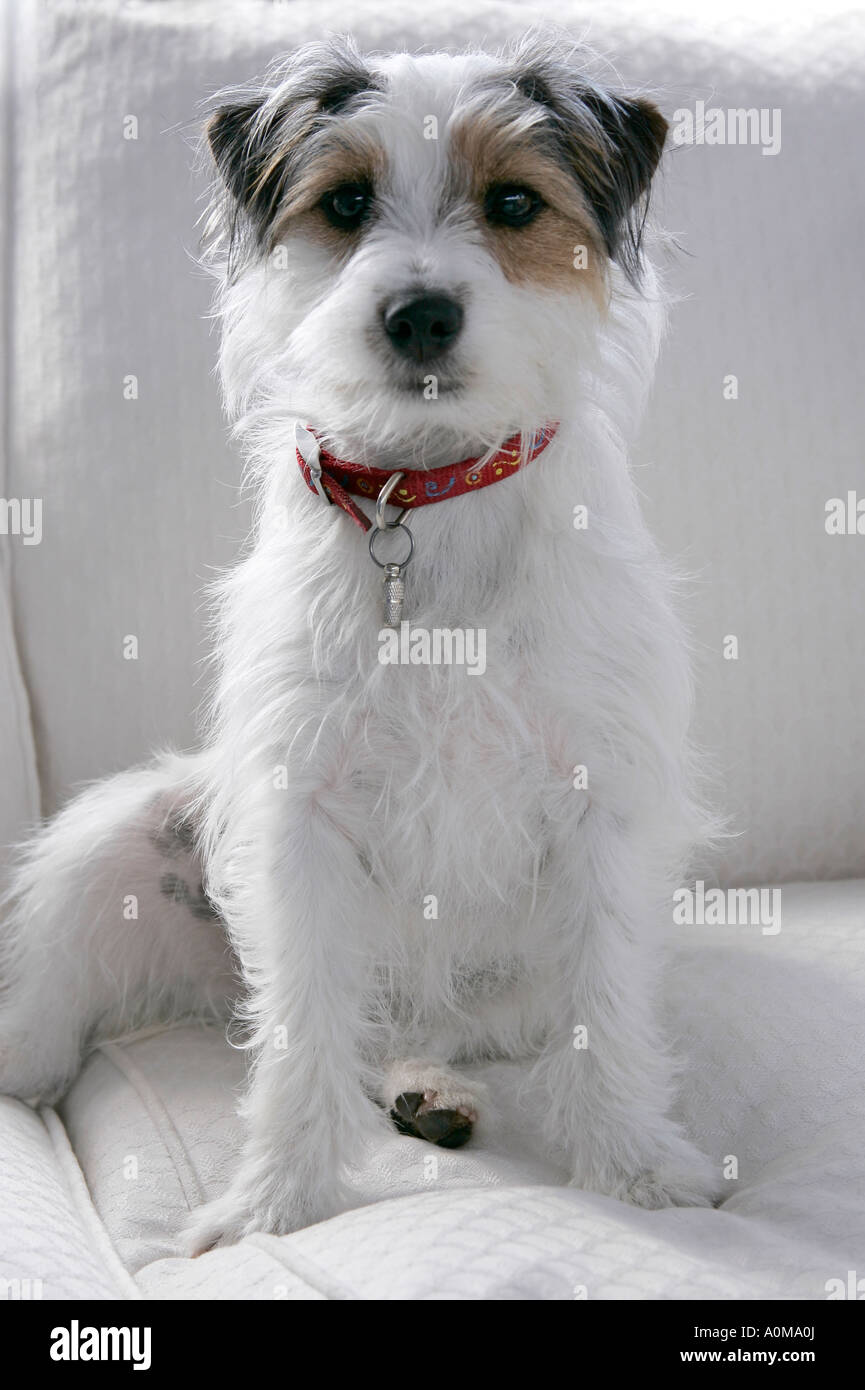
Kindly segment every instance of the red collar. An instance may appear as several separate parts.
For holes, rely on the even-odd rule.
[[[508,439],[499,451],[481,465],[476,458],[465,459],[459,463],[433,469],[403,469],[403,476],[390,498],[394,506],[411,509],[445,500],[484,488],[518,471],[521,465],[521,436],[517,434]],[[343,509],[366,532],[373,524],[351,499],[351,494],[376,500],[382,488],[397,470],[371,467],[341,460],[318,445],[319,472],[314,459],[312,468],[298,448],[296,453],[301,472],[309,488]],[[548,445],[556,433],[557,424],[551,424],[534,433],[525,461],[533,461]]]

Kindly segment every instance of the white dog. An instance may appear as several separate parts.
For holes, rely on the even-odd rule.
[[[484,1115],[484,1096],[458,1073],[459,1063],[495,1056],[533,1058],[532,1084],[543,1089],[548,1142],[578,1186],[650,1207],[711,1201],[714,1170],[670,1117],[674,1071],[653,1014],[660,931],[693,846],[705,834],[687,750],[690,674],[668,576],[640,517],[625,452],[651,378],[665,314],[640,242],[649,186],[661,154],[667,124],[649,101],[605,92],[559,44],[531,38],[498,55],[363,58],[342,40],[304,48],[214,113],[207,134],[220,177],[210,237],[219,274],[223,381],[259,492],[253,547],[220,587],[217,686],[203,752],[163,759],[90,788],[28,847],[7,908],[0,1085],[26,1098],[61,1093],[94,1041],[154,1019],[224,1013],[239,994],[252,1057],[245,1150],[228,1192],[192,1217],[195,1250],[257,1230],[288,1232],[346,1204],[346,1173],[385,1126],[456,1147]],[[484,665],[460,662],[460,641],[484,639]]]

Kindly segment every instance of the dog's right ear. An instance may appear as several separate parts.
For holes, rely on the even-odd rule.
[[[273,102],[273,92],[265,91],[258,95],[228,104],[216,110],[206,125],[206,138],[218,172],[233,204],[231,222],[233,242],[243,234],[242,227],[250,228],[257,244],[263,244],[293,174],[293,161],[312,124],[311,112],[299,101],[287,105]]]
[[[262,171],[261,153],[263,142],[258,127],[265,98],[261,96],[242,103],[227,105],[217,110],[210,118],[206,127],[206,138],[217,169],[230,193],[241,206],[247,206],[251,200]]]

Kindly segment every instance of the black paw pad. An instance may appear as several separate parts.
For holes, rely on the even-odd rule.
[[[452,1149],[459,1148],[467,1142],[472,1132],[472,1121],[457,1110],[447,1109],[421,1109],[424,1098],[422,1093],[412,1092],[398,1095],[390,1114],[399,1133],[421,1138],[438,1146]]]

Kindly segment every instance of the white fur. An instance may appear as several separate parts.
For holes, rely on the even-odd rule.
[[[346,1174],[389,1120],[372,1097],[393,1103],[395,1076],[432,1093],[446,1072],[448,1097],[483,1110],[478,1090],[450,1077],[458,1062],[493,1055],[534,1057],[533,1084],[547,1088],[547,1138],[580,1186],[651,1206],[707,1202],[715,1180],[708,1164],[669,1117],[674,1071],[653,1012],[659,933],[690,850],[705,828],[692,794],[687,737],[691,692],[685,645],[670,599],[671,581],[641,520],[625,452],[649,384],[664,322],[661,293],[650,270],[638,293],[612,265],[608,314],[578,285],[571,294],[510,284],[487,249],[456,220],[441,226],[434,211],[447,153],[447,122],[480,58],[387,59],[393,95],[371,103],[363,118],[389,151],[394,177],[387,213],[356,255],[336,271],[328,251],[296,235],[287,239],[287,269],[260,258],[221,290],[222,374],[259,493],[253,549],[221,584],[216,631],[219,677],[206,747],[192,759],[170,758],[91,789],[34,843],[12,893],[6,1001],[0,1014],[0,1081],[18,1094],[50,1094],[68,1082],[88,1041],[144,1018],[198,1010],[194,976],[212,998],[226,992],[227,953],[219,932],[152,891],[163,866],[150,834],[168,804],[194,808],[208,885],[242,968],[253,1071],[244,1105],[248,1144],[228,1192],[197,1216],[191,1239],[196,1249],[258,1229],[283,1232],[338,1211],[347,1200]],[[416,553],[408,574],[407,615],[419,627],[485,627],[488,669],[475,679],[462,666],[381,666],[377,660],[381,586],[359,529],[308,491],[293,460],[295,418],[321,428],[337,453],[378,463],[441,463],[493,448],[512,432],[560,420],[559,434],[539,459],[499,485],[412,514]],[[393,391],[366,331],[381,297],[417,282],[467,291],[466,327],[459,354],[469,386],[461,396],[423,402]],[[424,143],[419,124],[436,113],[442,138]],[[123,920],[120,900],[139,894],[138,921]],[[575,766],[588,767],[588,791],[573,790]],[[575,505],[588,506],[588,530],[572,526]],[[588,1027],[588,1049],[572,1046],[577,1026]],[[423,915],[430,894],[438,899],[437,920]]]

